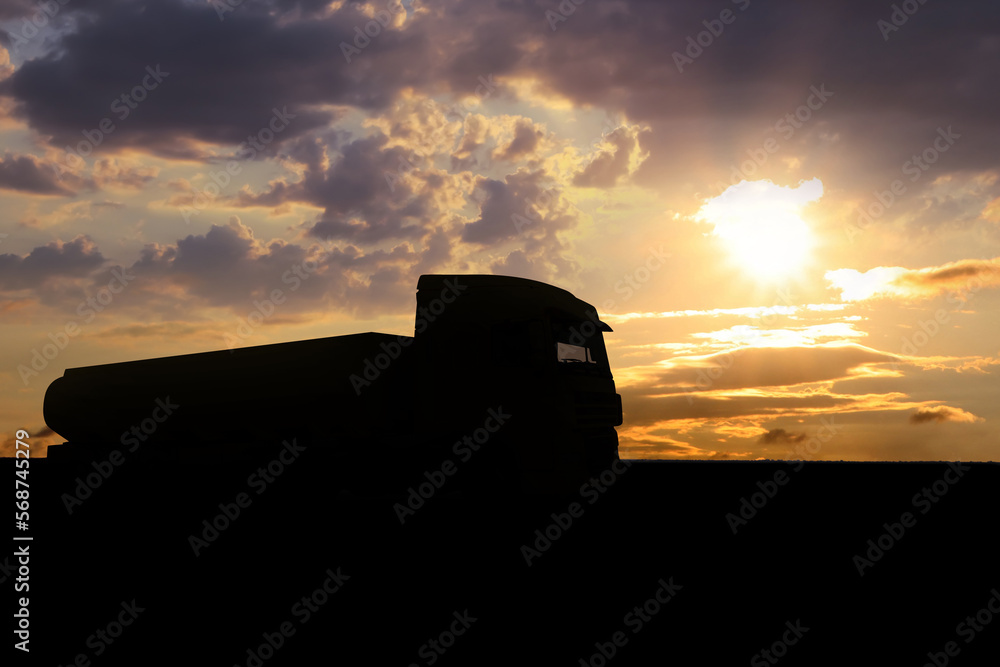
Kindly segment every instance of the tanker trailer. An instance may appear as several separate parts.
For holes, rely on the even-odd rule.
[[[80,458],[149,438],[148,450],[157,457],[240,457],[294,437],[319,455],[345,467],[373,461],[410,470],[439,465],[443,457],[524,488],[548,488],[554,480],[579,480],[603,470],[618,458],[616,426],[622,423],[621,399],[616,391],[602,335],[612,329],[599,320],[595,309],[563,289],[532,280],[492,275],[423,275],[418,280],[416,318],[413,337],[373,332],[68,369],[47,390],[44,402],[45,423],[68,442],[49,449],[52,458]],[[168,409],[171,415],[155,422],[155,433],[142,433],[142,425]]]

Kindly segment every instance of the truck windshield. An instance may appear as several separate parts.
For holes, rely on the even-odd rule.
[[[560,313],[563,316],[554,315],[551,321],[552,331],[555,344],[555,357],[558,364],[580,371],[599,373],[609,370],[606,351],[601,330],[595,322],[581,319]]]
[[[560,362],[568,362],[597,363],[592,359],[590,349],[586,347],[559,342],[557,342],[557,360]]]

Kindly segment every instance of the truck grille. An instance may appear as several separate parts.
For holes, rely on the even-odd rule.
[[[614,393],[588,392],[576,392],[574,396],[576,420],[579,426],[616,426],[622,424],[622,412],[620,396]]]

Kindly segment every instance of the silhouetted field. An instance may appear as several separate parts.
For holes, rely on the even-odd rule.
[[[165,464],[144,456],[125,462],[68,513],[66,498],[94,467],[51,460],[32,461],[32,646],[51,664],[70,664],[82,653],[96,664],[149,664],[147,659],[226,665],[323,664],[475,665],[496,664],[666,664],[683,657],[686,664],[771,664],[762,652],[781,664],[924,664],[953,641],[958,664],[977,665],[1000,646],[1000,618],[974,632],[959,624],[986,607],[1000,581],[994,542],[1000,469],[996,464],[780,462],[624,462],[571,495],[525,497],[497,487],[455,493],[457,474],[436,488],[418,471],[398,488],[348,494],[330,482],[331,473],[307,451],[267,479],[254,472],[268,461]],[[99,637],[133,600],[142,611],[108,644]],[[10,460],[4,460],[5,476],[14,476]]]

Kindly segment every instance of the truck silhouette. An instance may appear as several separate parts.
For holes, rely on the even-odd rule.
[[[143,449],[162,459],[247,457],[294,439],[346,486],[390,478],[389,470],[412,476],[413,470],[438,469],[444,458],[478,473],[458,475],[473,487],[491,481],[528,490],[563,489],[605,469],[618,459],[616,426],[622,423],[621,397],[617,394],[602,335],[612,329],[599,320],[595,308],[562,289],[529,279],[488,275],[424,275],[419,278],[414,336],[365,333],[68,369],[47,388],[43,406],[45,423],[68,442],[49,449],[52,458],[88,459],[114,448]]]

